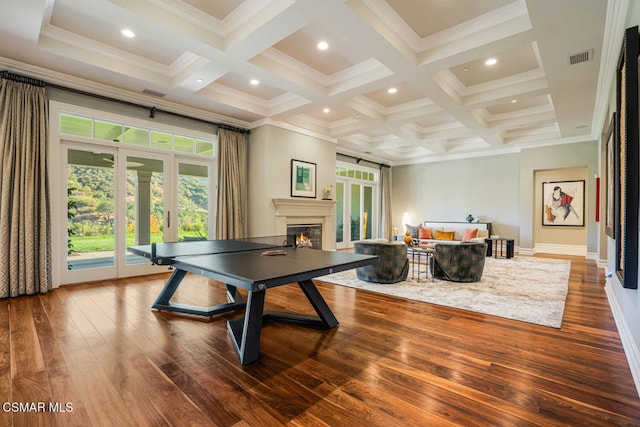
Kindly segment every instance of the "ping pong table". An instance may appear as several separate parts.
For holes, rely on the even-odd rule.
[[[338,327],[338,321],[313,282],[313,278],[376,263],[378,256],[327,251],[286,246],[286,236],[264,238],[196,241],[133,246],[129,247],[130,252],[149,258],[153,264],[171,266],[174,270],[153,305],[152,309],[211,317],[226,312],[245,309],[244,317],[228,320],[227,327],[242,365],[248,364],[258,360],[260,339],[263,319],[268,319],[324,328]],[[197,274],[225,283],[229,302],[211,307],[203,307],[170,302],[187,273]],[[318,316],[284,312],[264,311],[266,289],[293,283],[297,283]],[[238,291],[238,287],[249,292],[246,303]]]

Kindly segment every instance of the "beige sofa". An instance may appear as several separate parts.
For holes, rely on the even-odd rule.
[[[425,221],[416,227],[408,226],[414,240],[421,246],[430,246],[438,243],[457,244],[462,243],[465,236],[465,232],[470,231],[470,235],[474,235],[471,231],[477,230],[475,236],[465,241],[470,242],[484,242],[486,238],[490,237],[491,231],[491,223],[465,222],[445,222]],[[423,229],[429,229],[431,234],[431,238],[420,238],[420,233],[419,229],[420,225]]]

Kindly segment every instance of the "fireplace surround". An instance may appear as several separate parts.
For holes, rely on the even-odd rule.
[[[276,226],[276,234],[281,235],[287,235],[287,225],[322,224],[322,236],[321,241],[323,250],[335,250],[335,206],[336,202],[333,200],[326,200],[295,198],[276,198],[272,199],[275,208]]]

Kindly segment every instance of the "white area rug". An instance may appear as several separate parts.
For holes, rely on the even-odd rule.
[[[432,281],[431,276],[425,279],[425,264],[421,265],[420,283],[410,279],[413,266],[410,264],[407,281],[390,284],[379,284],[362,281],[356,278],[356,269],[316,278],[322,281],[424,302],[457,308],[557,328],[561,326],[567,292],[571,264],[569,260],[546,259],[531,257],[516,257],[509,259],[498,259],[487,257],[481,282],[469,283],[460,283],[438,280]]]

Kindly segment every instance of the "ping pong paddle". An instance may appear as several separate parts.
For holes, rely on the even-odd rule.
[[[263,255],[269,256],[280,255],[285,255],[287,254],[286,250],[269,250],[261,253]]]

